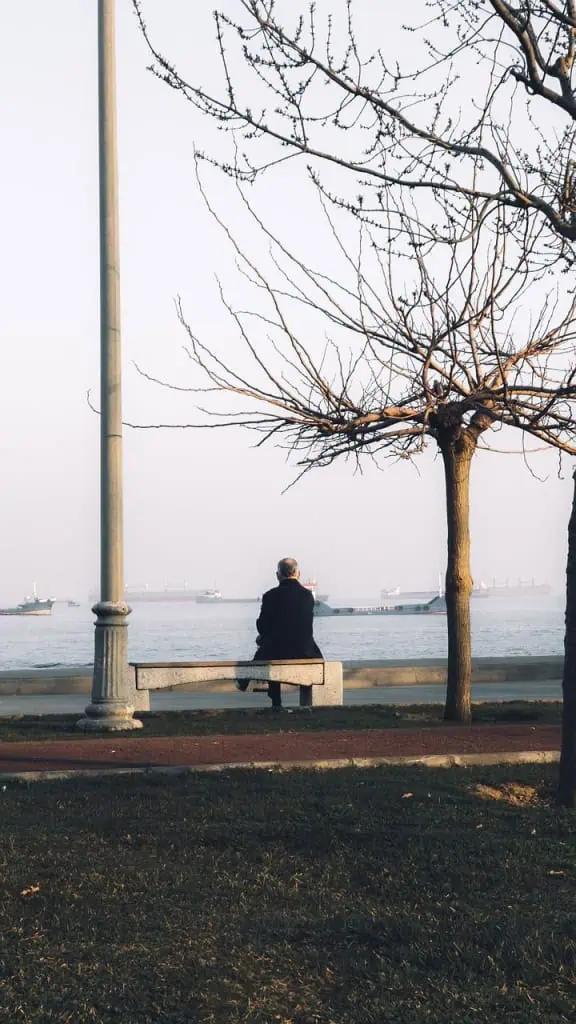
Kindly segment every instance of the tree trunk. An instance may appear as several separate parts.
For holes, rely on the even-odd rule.
[[[563,807],[576,808],[576,474],[574,474],[575,486],[570,520],[568,530],[568,546],[566,590],[565,637],[565,656],[562,687],[563,693],[562,739],[559,777],[558,800]]]
[[[472,668],[470,602],[472,583],[470,568],[469,499],[471,461],[477,443],[463,429],[438,438],[444,464],[446,487],[447,525],[447,552],[446,595],[448,638],[448,662],[446,699],[444,716],[446,720],[465,722],[471,721],[471,676]]]

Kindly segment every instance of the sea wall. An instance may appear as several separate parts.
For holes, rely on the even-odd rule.
[[[344,688],[364,688],[376,686],[434,685],[446,683],[446,662],[438,659],[406,660],[344,661]],[[92,670],[90,666],[72,666],[0,671],[0,696],[84,693],[90,693]],[[561,656],[527,657],[479,658],[473,661],[473,683],[521,682],[562,679],[563,660]],[[230,681],[214,681],[210,683],[179,687],[182,692],[204,691],[219,692],[229,691],[235,687]]]

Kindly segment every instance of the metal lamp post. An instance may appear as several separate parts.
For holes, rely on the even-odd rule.
[[[123,558],[123,515],[121,363],[116,112],[115,26],[115,0],[98,0],[99,166],[100,244],[100,334],[101,374],[100,464],[101,526],[101,582],[100,599],[93,609],[96,616],[95,633],[94,672],[91,701],[77,727],[87,731],[114,731],[140,728],[143,724],[134,718],[127,652],[127,620],[130,610],[124,599]]]

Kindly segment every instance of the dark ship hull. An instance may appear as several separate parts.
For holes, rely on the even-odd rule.
[[[13,608],[0,609],[0,616],[46,616],[52,614],[52,608],[55,602],[51,599],[26,599],[24,602]]]

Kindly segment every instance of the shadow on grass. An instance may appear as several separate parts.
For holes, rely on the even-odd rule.
[[[477,795],[477,787],[524,786],[543,793],[552,785],[553,771],[540,765],[487,770],[369,769],[279,775],[257,771],[208,776],[97,779],[33,785],[11,784],[2,793],[2,887],[0,899],[3,933],[0,1015],[8,1021],[149,1024],[163,1022],[209,1024],[392,1024],[465,1024],[505,1020],[526,1024],[573,1021],[576,988],[576,922],[573,905],[576,870],[576,817],[540,804],[515,806]]]
[[[378,705],[308,709],[295,709],[292,714],[285,716],[272,715],[268,709],[173,711],[161,711],[138,714],[146,726],[142,733],[126,733],[136,741],[143,736],[228,735],[307,731],[397,728],[427,728],[445,725],[442,705]],[[37,740],[56,738],[98,738],[96,734],[80,732],[75,728],[79,715],[43,715],[0,718],[0,741]],[[473,721],[477,723],[519,723],[558,724],[561,718],[561,703],[548,701],[534,702],[513,701],[474,705]]]

